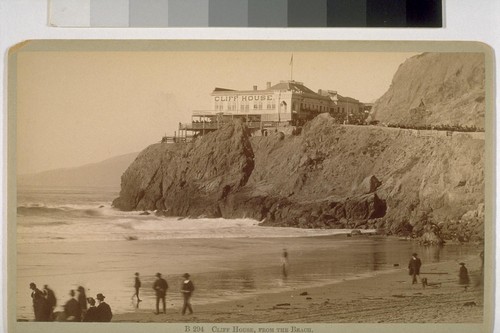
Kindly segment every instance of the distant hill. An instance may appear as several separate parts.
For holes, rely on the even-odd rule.
[[[485,101],[485,62],[484,55],[479,53],[425,53],[413,57],[404,62],[397,71],[387,92],[377,100],[372,109],[372,118],[385,123],[412,125],[452,125],[473,126],[484,129]]]
[[[25,186],[87,186],[91,187],[96,186],[107,186],[120,187],[121,176],[138,155],[138,153],[131,153],[110,158],[100,162],[85,165],[78,167],[56,169],[33,174],[18,175],[18,185]]]

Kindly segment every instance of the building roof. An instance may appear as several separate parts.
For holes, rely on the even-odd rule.
[[[214,89],[212,93],[223,92],[252,93],[268,93],[276,91],[291,91],[297,93],[313,95],[313,96],[318,98],[325,97],[321,95],[308,88],[301,82],[291,80],[289,81],[282,81],[279,83],[266,89],[252,90],[239,90],[229,89],[217,87]]]
[[[303,83],[295,81],[291,80],[293,81],[282,81],[279,83],[265,90],[269,90],[273,91],[278,90],[282,90],[291,91],[299,93],[305,93],[318,95],[317,93],[306,87]]]
[[[342,102],[359,103],[359,100],[349,97],[345,97],[338,94],[337,93],[338,99],[338,100]]]
[[[281,90],[290,91],[309,97],[317,99],[326,100],[330,101],[330,97],[328,96],[317,93],[307,87],[301,82],[291,80],[289,81],[283,81],[267,89],[267,91],[274,91]]]
[[[262,90],[238,90],[216,87],[211,94],[216,93],[232,92],[244,94],[267,93],[271,93],[275,91],[289,91],[309,97],[317,99],[328,100],[333,100],[332,98],[333,96],[337,97],[337,100],[341,102],[358,103],[360,102],[353,98],[339,95],[336,91],[322,90],[325,93],[319,93],[315,92],[307,87],[301,82],[291,80],[283,81],[274,85],[269,88]]]
[[[214,90],[214,92],[221,91],[236,91],[233,89],[229,89],[225,88],[215,87]]]

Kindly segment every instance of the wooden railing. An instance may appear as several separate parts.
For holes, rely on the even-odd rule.
[[[161,142],[164,143],[181,143],[190,142],[194,140],[194,138],[193,136],[181,137],[170,136],[166,136],[162,138]]]
[[[190,123],[181,123],[179,127],[180,130],[215,130],[221,127],[226,123],[224,122],[194,122]],[[246,122],[244,123],[248,128],[255,129],[261,128],[261,125],[264,124],[271,123],[269,122]]]

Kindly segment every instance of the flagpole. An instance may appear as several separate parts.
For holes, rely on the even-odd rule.
[[[291,67],[290,70],[290,79],[292,82],[293,78],[293,52],[291,57],[290,64]]]

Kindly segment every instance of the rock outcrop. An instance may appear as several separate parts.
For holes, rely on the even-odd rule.
[[[387,123],[416,126],[435,125],[450,125],[473,126],[484,129],[485,101],[485,67],[484,53],[425,53],[413,57],[404,62],[397,71],[387,92],[374,103],[371,118]]]
[[[176,216],[192,216],[205,215],[211,217],[220,217],[219,202],[245,185],[254,167],[254,158],[247,130],[240,122],[224,127],[220,130],[190,144],[176,144],[172,145],[159,143],[145,149],[130,166],[122,176],[122,186],[119,198],[114,200],[113,205],[123,210],[159,210],[164,214]]]
[[[228,125],[219,131],[185,144],[155,144],[143,151],[122,177],[122,189],[119,197],[113,203],[115,207],[127,210],[156,210],[162,214],[173,216],[203,216],[233,218],[249,217],[262,221],[266,225],[312,228],[372,228],[385,229],[388,233],[420,236],[429,231],[424,228],[430,224],[441,227],[443,237],[457,238],[459,233],[451,227],[455,222],[468,239],[480,239],[482,225],[480,209],[484,203],[484,138],[477,137],[477,133],[455,133],[448,137],[445,132],[422,131],[368,126],[339,126],[328,114],[322,114],[305,126],[300,136],[286,136],[250,137],[241,123]]]

